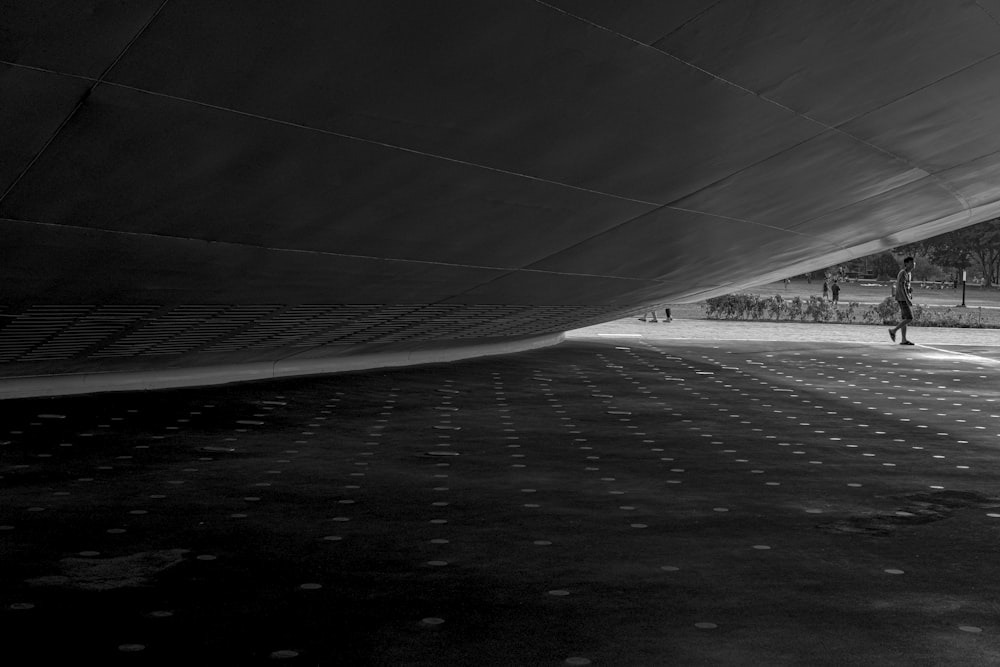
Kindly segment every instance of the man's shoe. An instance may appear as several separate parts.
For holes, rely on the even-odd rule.
[[[910,341],[906,340],[900,343],[900,345],[914,345],[914,343]]]
[[[892,341],[895,342],[896,340],[896,334],[894,330],[890,329],[889,328],[888,332]]]

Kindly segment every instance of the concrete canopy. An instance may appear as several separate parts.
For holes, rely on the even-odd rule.
[[[889,248],[1000,215],[1000,1],[914,0],[607,2],[301,2],[94,1],[2,3],[0,30],[0,379],[128,372],[158,373],[212,366],[310,360],[382,352],[453,349],[472,343],[512,343],[614,318],[657,304],[696,300]]]

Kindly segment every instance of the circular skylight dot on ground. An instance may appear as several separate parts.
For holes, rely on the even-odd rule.
[[[118,646],[119,651],[126,652],[140,652],[146,649],[145,645],[139,644],[131,643],[129,644],[123,644]]]
[[[286,649],[280,649],[282,650],[277,650],[270,653],[269,657],[276,660],[291,659],[295,658],[299,656],[299,652],[294,650]]]

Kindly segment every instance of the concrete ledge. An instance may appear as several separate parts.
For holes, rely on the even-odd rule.
[[[463,345],[451,347],[425,348],[340,355],[332,357],[298,356],[261,362],[144,371],[96,372],[73,374],[0,378],[0,400],[7,399],[125,391],[139,391],[211,385],[321,374],[327,374],[456,361],[471,358],[509,354],[557,345],[564,340],[564,333],[557,333],[508,341]]]

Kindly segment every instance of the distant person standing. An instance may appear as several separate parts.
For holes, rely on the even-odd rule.
[[[914,257],[905,257],[903,267],[898,273],[894,288],[894,295],[900,308],[900,323],[895,327],[888,329],[890,337],[895,343],[897,331],[901,331],[902,335],[901,345],[914,345],[907,339],[907,325],[913,320],[912,307],[913,303],[911,283],[912,277],[912,271],[915,265]]]
[[[833,304],[838,304],[839,300],[840,287],[837,280],[834,280],[831,286],[831,290],[832,300]]]
[[[829,284],[827,279],[824,279],[822,289],[822,296],[825,301],[828,297],[829,291]]]

